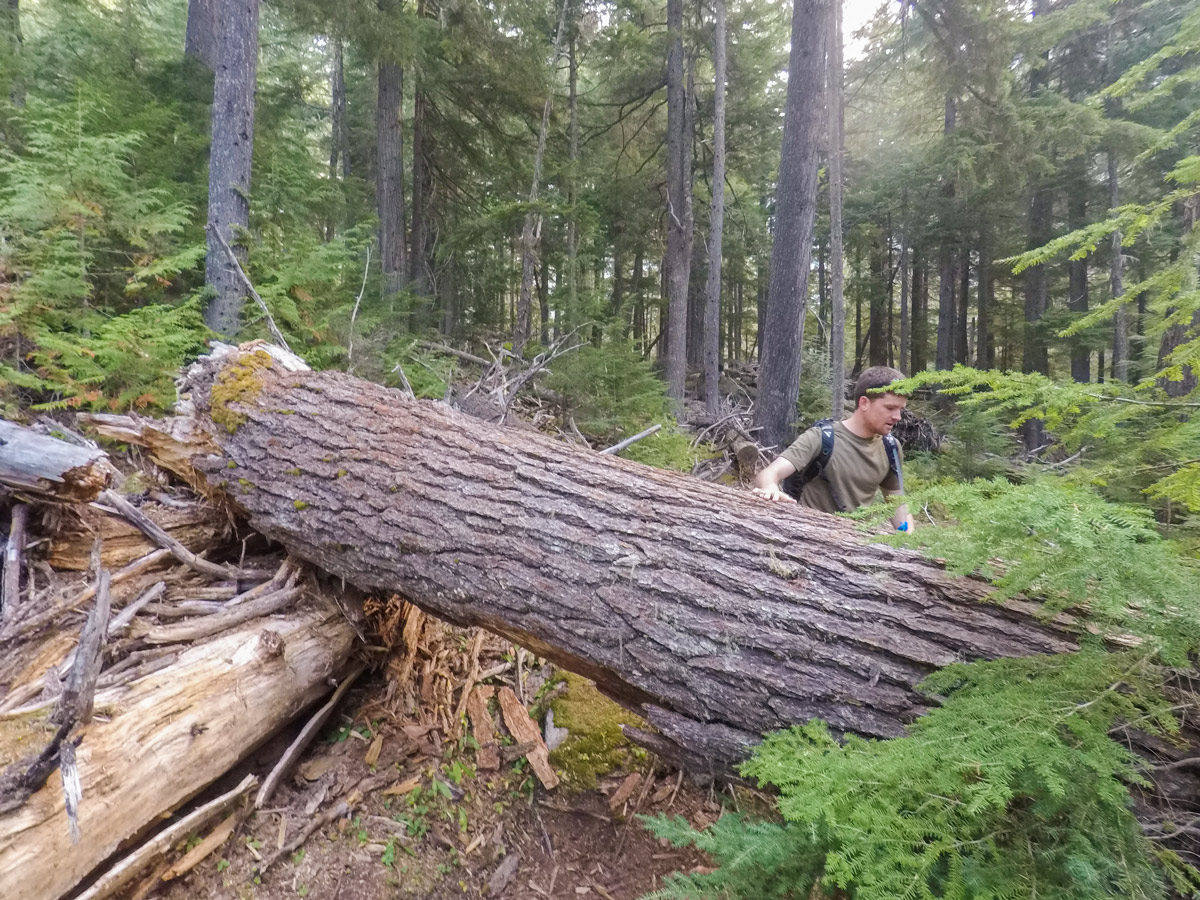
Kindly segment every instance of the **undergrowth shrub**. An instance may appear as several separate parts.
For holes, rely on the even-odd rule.
[[[658,467],[690,471],[697,460],[697,452],[688,436],[679,431],[672,416],[664,382],[654,374],[650,366],[629,343],[612,343],[600,349],[590,345],[556,359],[545,382],[562,400],[562,419],[572,418],[581,432],[598,443],[611,445],[656,423],[664,425],[659,432],[627,448],[621,455]]]
[[[906,497],[917,531],[883,538],[943,558],[951,571],[983,575],[994,581],[997,600],[1019,593],[1044,599],[1044,615],[1066,611],[1090,624],[1079,653],[951,666],[932,675],[921,686],[934,708],[899,739],[877,741],[848,736],[840,743],[819,721],[768,736],[741,773],[779,791],[780,824],[727,816],[703,833],[679,819],[649,819],[651,830],[681,846],[692,845],[709,853],[719,867],[713,872],[675,875],[653,898],[728,898],[809,897],[840,891],[856,900],[1050,898],[1066,900],[1200,896],[1198,873],[1146,837],[1132,812],[1129,786],[1146,784],[1143,762],[1113,736],[1124,725],[1170,737],[1178,726],[1161,689],[1167,666],[1187,665],[1200,644],[1200,568],[1161,535],[1149,510],[1109,503],[1093,490],[1060,478],[1044,477],[1019,485],[1000,479],[923,486]],[[878,528],[900,500],[856,513],[867,528]],[[1110,653],[1103,638],[1135,649]]]

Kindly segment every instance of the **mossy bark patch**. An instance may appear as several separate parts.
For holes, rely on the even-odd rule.
[[[221,370],[212,386],[210,396],[210,416],[214,423],[223,427],[232,435],[247,420],[247,416],[232,405],[253,403],[263,389],[263,372],[272,366],[272,358],[266,350],[258,350],[252,353],[242,354]]]
[[[562,745],[551,752],[550,761],[567,785],[578,790],[595,789],[597,777],[627,765],[644,756],[645,752],[631,744],[622,732],[621,725],[646,727],[642,719],[603,695],[590,680],[571,673],[564,673],[563,678],[568,686],[566,692],[552,702],[556,727],[568,729],[569,735]]]

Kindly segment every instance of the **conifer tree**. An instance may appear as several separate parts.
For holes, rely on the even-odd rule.
[[[232,247],[244,266],[246,255],[243,232],[249,224],[251,168],[254,140],[255,94],[258,48],[259,0],[213,0],[212,19],[215,25],[213,48],[214,80],[212,111],[212,141],[209,160],[208,247],[205,269],[205,282],[214,291],[205,312],[206,323],[219,334],[231,336],[237,333],[245,289],[235,266],[227,257],[218,239],[218,234]]]

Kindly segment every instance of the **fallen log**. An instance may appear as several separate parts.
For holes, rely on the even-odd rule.
[[[70,502],[92,501],[110,482],[115,471],[102,450],[74,445],[0,419],[0,484],[21,493]]]
[[[366,591],[398,591],[420,607],[460,625],[481,625],[593,680],[609,695],[646,713],[657,730],[656,748],[722,772],[766,732],[819,716],[837,730],[881,737],[898,735],[927,705],[914,686],[930,671],[959,660],[1073,651],[1072,619],[1038,620],[1033,602],[981,603],[991,589],[983,581],[949,575],[941,565],[912,552],[874,544],[845,521],[795,507],[766,506],[748,493],[566,446],[540,434],[488,425],[447,408],[334,372],[299,371],[260,347],[207,359],[182,381],[191,414],[187,425],[110,422],[128,440],[141,440],[163,461],[184,460],[189,471],[244,512],[254,528],[311,562]],[[192,453],[167,437],[180,433],[200,436]]]
[[[82,792],[77,812],[81,843],[72,844],[59,773],[53,772],[44,786],[16,809],[0,816],[0,896],[9,900],[41,900],[63,896],[164,813],[174,809],[221,776],[277,728],[329,690],[329,678],[339,675],[349,656],[354,636],[353,628],[337,608],[322,598],[307,598],[282,615],[254,620],[179,651],[170,666],[125,684],[95,692],[96,719],[76,730],[76,763]],[[9,763],[14,748],[33,745],[51,730],[46,707],[0,715],[0,764]]]

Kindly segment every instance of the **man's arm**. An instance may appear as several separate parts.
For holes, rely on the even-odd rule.
[[[901,504],[897,508],[895,513],[891,520],[894,527],[897,531],[901,531],[912,533],[915,528],[915,523],[909,514],[907,504]],[[896,491],[884,491],[885,500],[898,495],[902,492]]]
[[[788,477],[797,471],[795,466],[781,455],[756,475],[753,493],[769,501],[781,501],[795,503],[795,499],[783,491],[780,485]]]

